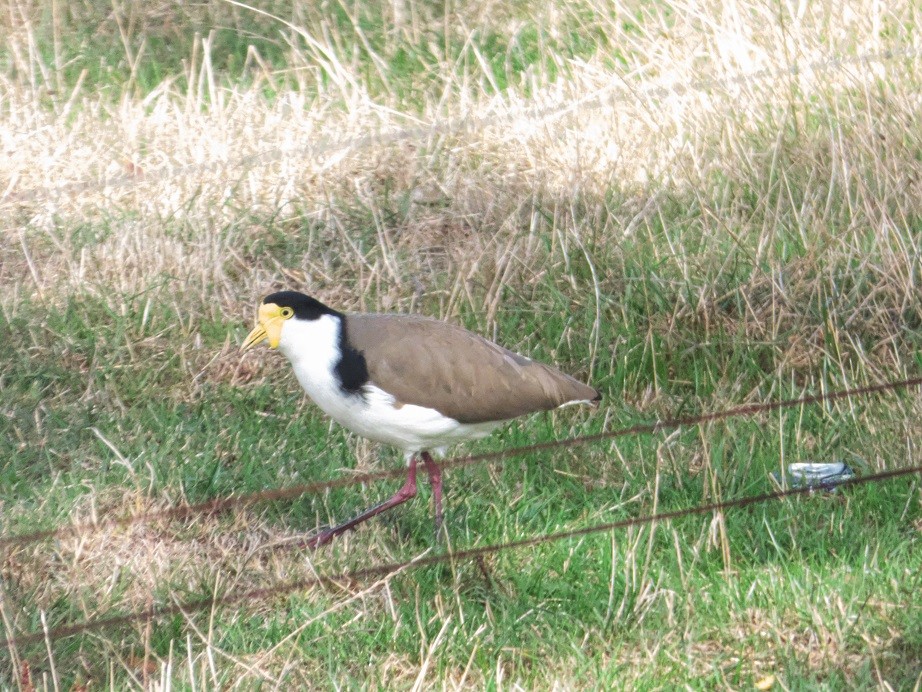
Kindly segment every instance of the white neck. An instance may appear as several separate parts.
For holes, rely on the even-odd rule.
[[[294,318],[286,321],[281,332],[279,349],[291,362],[300,383],[311,397],[316,399],[314,391],[317,386],[327,390],[331,383],[333,367],[337,364],[341,356],[338,346],[340,331],[340,318],[333,315],[324,315],[314,320],[301,320]]]

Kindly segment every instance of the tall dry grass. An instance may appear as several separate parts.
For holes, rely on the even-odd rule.
[[[254,57],[247,86],[223,83],[211,59],[212,41],[204,34],[193,41],[183,75],[172,75],[146,94],[130,85],[98,92],[59,89],[61,66],[35,50],[42,3],[10,2],[7,8],[8,68],[2,76],[4,112],[0,128],[5,247],[1,280],[10,290],[35,292],[47,298],[88,290],[130,293],[146,290],[167,272],[191,287],[222,286],[222,294],[250,299],[283,275],[352,304],[357,300],[335,290],[343,274],[398,287],[386,301],[399,304],[416,276],[446,269],[459,277],[454,294],[475,276],[488,286],[516,271],[503,257],[529,254],[535,225],[565,246],[588,242],[614,245],[662,220],[682,223],[681,206],[703,241],[734,238],[759,267],[778,267],[778,230],[827,240],[844,262],[862,260],[869,227],[891,262],[879,268],[881,280],[910,299],[913,240],[905,232],[918,216],[919,180],[913,120],[919,104],[919,72],[913,31],[919,12],[914,3],[764,5],[682,4],[626,6],[575,2],[540,9],[533,21],[547,36],[597,21],[608,39],[590,59],[568,61],[562,80],[527,74],[499,93],[487,93],[491,75],[475,41],[484,31],[515,32],[517,11],[490,3],[452,8],[441,18],[417,3],[393,2],[386,11],[413,18],[391,32],[387,49],[396,50],[413,36],[437,35],[464,42],[467,61],[436,63],[409,111],[387,87],[387,74],[370,94],[366,64],[350,58],[348,47],[363,35],[334,34],[317,10],[300,3],[286,17],[269,18],[280,6],[256,10],[237,3],[210,3],[198,21],[235,22],[289,37],[293,77],[276,73]],[[307,255],[299,266],[257,268],[237,250],[266,218],[314,220],[320,245],[342,248],[341,275]],[[150,11],[127,2],[94,19],[130,47],[129,33],[191,20],[166,4]],[[353,248],[343,234],[342,199],[351,200],[378,224],[376,248]],[[111,230],[105,242],[75,246],[65,229],[74,224],[103,224]],[[410,200],[398,229],[381,221],[384,191]],[[682,274],[691,271],[680,237],[673,260]],[[297,84],[265,99],[265,87],[292,79]],[[486,263],[494,277],[476,276]],[[74,7],[70,21],[86,21]],[[126,48],[125,61],[140,60]]]

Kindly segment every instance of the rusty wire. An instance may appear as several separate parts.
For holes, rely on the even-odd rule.
[[[401,571],[491,555],[512,550],[610,531],[754,505],[788,497],[808,494],[816,491],[817,487],[797,487],[725,501],[713,502],[688,508],[609,522],[506,542],[419,557],[328,575],[295,580],[271,586],[157,606],[124,614],[107,616],[64,625],[0,640],[0,648],[13,650],[17,647],[101,630],[105,630],[179,614],[187,615],[220,606],[262,600],[316,587],[338,587],[368,580],[384,578]],[[845,488],[922,473],[922,465],[899,468],[853,478],[836,483],[836,488]]]
[[[406,472],[402,467],[233,496],[221,497],[195,504],[183,505],[167,509],[125,516],[105,517],[100,519],[30,532],[0,536],[0,550],[34,543],[50,539],[163,520],[177,520],[199,515],[211,515],[264,502],[287,500],[336,488],[385,480],[404,476]],[[489,461],[497,461],[545,450],[569,447],[635,435],[647,434],[731,418],[744,417],[777,410],[833,401],[922,385],[922,376],[789,399],[744,405],[716,412],[676,417],[651,423],[638,424],[614,430],[479,454],[442,460],[439,464],[442,470],[452,470]]]

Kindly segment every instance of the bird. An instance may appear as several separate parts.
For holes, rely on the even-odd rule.
[[[258,308],[256,324],[241,346],[243,352],[265,341],[287,357],[303,390],[329,417],[357,435],[396,447],[404,453],[408,468],[406,483],[389,499],[336,526],[323,528],[305,543],[310,548],[316,548],[373,517],[414,497],[417,492],[417,462],[422,460],[432,488],[435,532],[438,538],[443,521],[441,468],[431,454],[441,455],[450,445],[484,437],[506,421],[529,414],[575,404],[599,405],[601,392],[554,368],[518,354],[452,323],[417,315],[389,313],[342,313],[303,293],[286,289],[266,296]]]

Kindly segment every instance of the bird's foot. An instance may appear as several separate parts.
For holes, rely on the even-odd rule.
[[[334,537],[340,533],[334,528],[325,528],[303,542],[304,546],[309,549],[314,550],[331,542]]]
[[[351,529],[373,517],[414,497],[417,493],[416,470],[416,456],[410,459],[407,479],[404,485],[395,495],[381,503],[365,511],[348,521],[331,528],[327,527],[321,530],[315,535],[305,541],[304,545],[311,550],[327,544],[335,537]],[[437,500],[437,516],[441,516],[441,497],[440,476],[436,475],[439,480]]]

